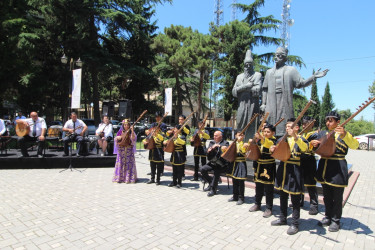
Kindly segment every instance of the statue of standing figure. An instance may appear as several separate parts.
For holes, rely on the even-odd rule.
[[[276,127],[276,136],[282,136],[285,132],[286,121],[290,118],[294,118],[293,97],[293,90],[296,88],[301,88],[306,87],[313,83],[316,78],[324,77],[327,73],[328,69],[321,72],[319,70],[306,80],[302,78],[295,67],[285,65],[287,60],[288,50],[282,47],[276,49],[275,58],[275,66],[267,71],[264,80],[262,87],[262,100],[261,111],[269,112],[268,123],[274,124],[282,118],[286,119]]]
[[[244,72],[237,76],[235,84],[232,90],[233,96],[238,98],[239,107],[238,108],[236,118],[237,126],[237,130],[241,130],[247,125],[254,113],[259,113],[259,107],[260,103],[259,99],[262,80],[262,75],[258,72],[254,72],[253,64],[253,60],[251,50],[247,50],[246,55],[244,61]],[[247,140],[255,135],[256,129],[256,125],[254,121],[247,130],[245,134],[245,140]]]

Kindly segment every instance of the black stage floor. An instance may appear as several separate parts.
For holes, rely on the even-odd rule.
[[[85,168],[108,167],[115,167],[116,155],[108,156],[100,156],[100,154],[93,153],[89,153],[89,155],[77,157],[74,151],[72,157],[69,156],[63,157],[63,151],[55,150],[46,150],[44,158],[40,159],[37,156],[37,151],[28,151],[30,157],[19,158],[20,154],[20,150],[12,149],[7,151],[7,155],[4,150],[0,156],[0,169],[38,169],[61,168],[65,168],[69,167],[70,161],[70,157],[72,161],[72,166],[75,168]]]

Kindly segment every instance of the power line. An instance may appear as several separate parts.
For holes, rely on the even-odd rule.
[[[316,64],[320,63],[335,62],[347,61],[356,60],[362,59],[375,58],[375,56],[369,56],[367,57],[350,58],[345,59],[331,60],[318,62],[306,63],[307,64]]]

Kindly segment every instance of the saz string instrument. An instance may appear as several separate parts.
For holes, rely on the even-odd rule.
[[[208,117],[208,114],[207,114],[204,119],[201,125],[196,132],[192,137],[191,142],[191,146],[192,146],[196,147],[201,146],[201,140],[199,134],[199,133],[205,126],[206,121]]]
[[[191,117],[195,112],[192,112],[185,120],[185,121],[182,125],[179,130],[175,132],[173,136],[169,139],[168,139],[167,143],[164,148],[164,151],[170,153],[172,153],[175,149],[174,141],[178,136],[178,135],[185,126]]]
[[[162,122],[168,114],[168,112],[166,112],[164,116],[161,118],[156,127],[153,127],[149,129],[149,133],[151,133],[145,138],[144,147],[144,148],[150,150],[155,148],[156,147],[155,140],[153,138],[154,134],[158,131],[162,123]]]
[[[22,137],[23,137],[29,134],[30,130],[30,126],[25,124],[22,121],[21,123],[17,123],[16,126],[16,130],[15,128],[17,136]]]
[[[247,147],[246,158],[247,158],[254,161],[258,160],[260,157],[261,153],[255,139],[255,134],[252,140],[249,144],[248,149]],[[263,126],[267,119],[269,115],[269,112],[267,112],[263,118],[263,119],[256,133],[260,133],[260,132],[263,128]]]
[[[286,140],[288,133],[286,132],[279,142],[271,155],[274,158],[284,162],[288,160],[289,159],[291,155],[291,151],[288,143]],[[293,123],[291,127],[292,130],[295,126],[302,118],[305,113],[314,101],[310,100],[294,122]]]
[[[328,158],[332,156],[336,149],[335,132],[334,130],[332,131],[321,138],[319,139],[320,143],[318,147],[314,151],[314,152],[322,157]],[[363,110],[372,103],[375,99],[375,96],[374,98],[370,98],[361,105],[363,106],[359,106],[356,112],[351,116],[344,122],[340,124],[340,126],[344,126]]]
[[[311,121],[306,125],[306,127],[297,135],[302,135],[307,131],[311,129],[313,127],[316,120],[315,119]]]
[[[131,138],[130,134],[135,125],[147,112],[147,110],[144,110],[142,114],[139,117],[128,130],[124,131],[122,131],[121,138],[118,142],[118,145],[121,147],[127,147],[131,145]]]
[[[75,128],[74,127],[72,134],[71,132],[67,132],[65,133],[65,137],[66,137],[74,135],[76,130],[80,129],[84,126],[79,126]]]
[[[285,118],[282,118],[274,125],[275,129],[277,125],[278,126],[281,122],[285,120]]]
[[[237,156],[237,148],[236,143],[238,139],[236,137],[235,139],[227,149],[221,156],[221,158],[222,158],[229,162],[234,162]],[[259,115],[258,112],[256,115],[255,113],[249,122],[241,132],[242,133],[239,133],[243,135],[248,128],[255,120]]]

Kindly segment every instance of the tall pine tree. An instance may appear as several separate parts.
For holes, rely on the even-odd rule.
[[[335,105],[334,105],[330,91],[329,82],[327,82],[325,89],[324,95],[322,99],[322,102],[320,116],[320,124],[323,125],[326,114],[333,110]]]
[[[314,101],[317,104],[314,104],[310,107],[309,112],[310,116],[314,118],[316,121],[315,125],[320,126],[320,110],[321,106],[318,94],[317,85],[316,81],[315,80],[312,84],[311,91],[311,95],[310,99]]]

